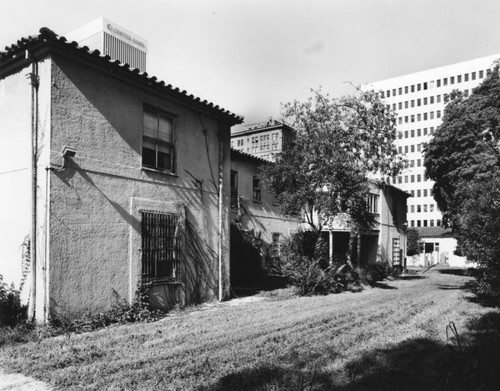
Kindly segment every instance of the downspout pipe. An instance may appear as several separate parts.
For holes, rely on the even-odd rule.
[[[37,162],[38,158],[38,126],[39,110],[38,95],[39,85],[38,62],[33,59],[31,73],[27,74],[31,85],[31,166],[32,172],[31,191],[32,195],[31,208],[32,210],[31,233],[31,291],[29,305],[29,318],[34,322],[36,315],[36,306],[37,294],[36,290],[37,276],[37,172],[38,166]],[[26,55],[28,58],[32,58],[31,54],[27,52]]]

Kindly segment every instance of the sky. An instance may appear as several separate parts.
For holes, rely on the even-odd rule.
[[[488,55],[500,53],[500,1],[496,0],[184,0],[89,0],[81,1],[59,0],[0,0],[1,13],[0,34],[0,49],[22,37],[38,33],[40,27],[47,27],[62,36],[83,25],[102,16],[146,39],[148,43],[148,74],[245,117],[246,124],[280,116],[280,104],[296,99],[303,100],[309,96],[311,88],[319,88],[335,96],[354,92],[349,82],[357,85]]]
[[[489,55],[500,53],[500,1],[496,0],[184,0],[84,0],[0,0],[0,51],[25,36],[37,34],[41,27],[47,27],[62,36],[102,16],[146,39],[148,43],[148,74],[245,117],[246,124],[267,120],[271,116],[279,119],[280,104],[296,99],[305,100],[313,89],[319,88],[335,97],[354,92],[351,84],[358,85]],[[7,277],[18,276],[19,271],[6,270],[0,255],[0,273]]]

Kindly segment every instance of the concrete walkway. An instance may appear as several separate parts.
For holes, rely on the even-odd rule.
[[[54,390],[45,383],[23,375],[21,374],[13,374],[7,373],[0,369],[0,391],[6,391],[4,390],[13,391],[49,391]]]

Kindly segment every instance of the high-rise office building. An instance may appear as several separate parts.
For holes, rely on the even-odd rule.
[[[76,30],[67,34],[66,37],[71,41],[76,41],[81,46],[86,46],[91,50],[98,50],[104,55],[108,55],[113,59],[128,64],[131,68],[135,68],[142,72],[146,72],[147,41],[126,29],[118,25],[103,17],[101,17]]]
[[[437,206],[432,193],[433,182],[426,178],[424,165],[423,144],[429,141],[441,123],[448,96],[455,89],[462,91],[466,97],[470,95],[473,89],[481,83],[491,70],[494,62],[500,58],[499,54],[405,75],[367,84],[364,88],[376,90],[388,107],[397,113],[397,122],[398,138],[396,143],[399,153],[405,157],[408,165],[401,175],[395,179],[394,184],[412,195],[408,200],[408,211],[407,218],[409,227],[434,227],[441,226],[442,216]]]

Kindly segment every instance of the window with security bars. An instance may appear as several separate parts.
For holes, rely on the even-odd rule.
[[[141,211],[142,256],[142,283],[146,283],[160,281],[178,281],[179,277],[179,215],[171,213],[167,213],[148,211]]]
[[[392,249],[393,259],[393,263],[396,264],[400,264],[401,262],[400,240],[399,238],[398,238],[393,238]]]
[[[271,254],[273,258],[278,258],[280,257],[281,249],[281,245],[280,238],[281,234],[279,233],[272,233],[272,239]]]

